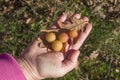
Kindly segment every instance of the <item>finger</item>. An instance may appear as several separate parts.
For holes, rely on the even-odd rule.
[[[39,37],[37,38],[33,41],[32,41],[28,47],[29,48],[33,51],[35,52],[37,49],[38,53],[39,51],[45,53],[47,50],[47,48],[41,48],[39,47],[43,45],[41,39]]]
[[[80,53],[80,51],[76,50],[71,50],[71,52],[69,54],[67,59],[72,61],[73,63],[77,61]]]
[[[47,52],[47,48],[41,48],[38,46],[40,42],[36,40],[34,40],[34,41],[30,43],[22,53],[23,55],[26,54],[27,54],[34,57],[40,54],[46,53]]]
[[[71,50],[71,46],[67,43],[66,42],[65,48],[65,52],[69,50],[70,48]],[[71,17],[77,17],[75,18],[80,19],[81,15],[80,17],[80,14],[75,14]],[[88,21],[88,19],[84,19],[84,21]]]
[[[63,69],[66,73],[74,69],[77,65],[77,63],[80,52],[75,50],[73,50],[69,53],[68,58],[66,58],[63,62]]]
[[[85,22],[89,22],[89,18],[85,16],[81,19]],[[79,19],[81,18],[80,14],[76,14],[72,17],[77,17],[75,18]]]
[[[32,46],[40,47],[38,46],[41,45],[41,38],[39,37],[35,38],[30,44]]]
[[[65,52],[71,49],[72,49],[72,45],[70,45],[67,43],[65,48]],[[82,18],[85,23],[86,21],[86,25],[89,21],[89,18],[85,16]],[[75,18],[79,19],[81,18],[80,14],[75,14],[71,17],[77,17]]]
[[[63,48],[62,52],[65,53],[66,56],[66,53],[69,49],[70,51],[70,43],[69,42],[65,42],[64,44],[63,42]]]
[[[64,22],[66,20],[67,16],[67,15],[63,13],[54,23],[53,26],[50,27],[50,29],[54,29],[59,28],[58,24],[56,23],[59,21]]]
[[[89,18],[85,16],[82,18],[84,20],[82,21],[89,22]]]
[[[64,21],[66,20],[67,16],[67,15],[63,13],[58,19],[57,21],[65,22]]]
[[[79,33],[80,34],[76,42],[72,47],[72,49],[78,50],[81,46],[89,34],[92,28],[92,24],[88,23],[86,26],[84,31]]]
[[[74,17],[77,17],[75,18],[80,19],[81,15],[80,17],[80,14],[74,14],[73,18]]]

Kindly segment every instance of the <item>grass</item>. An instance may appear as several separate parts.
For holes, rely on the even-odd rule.
[[[5,14],[0,16],[0,44],[1,44],[0,48],[0,52],[7,52],[12,55],[16,57],[19,56],[26,46],[36,37],[40,34],[40,30],[44,28],[46,28],[52,25],[53,21],[55,21],[60,14],[62,14],[62,12],[71,10],[71,11],[79,13],[83,14],[81,15],[83,16],[87,16],[90,18],[90,22],[93,24],[93,28],[90,34],[87,39],[83,45],[80,50],[81,52],[81,54],[79,58],[80,66],[78,70],[74,70],[69,73],[63,77],[62,78],[54,79],[45,79],[48,80],[120,80],[120,34],[120,23],[118,23],[114,18],[114,22],[106,21],[91,13],[91,12],[87,6],[76,0],[72,0],[68,1],[60,0],[60,2],[57,0],[52,2],[45,0],[41,0],[42,2],[42,4],[40,4],[40,7],[36,6],[35,5],[38,0],[37,0],[32,4],[28,4],[22,1],[18,1],[22,4],[20,7],[20,8],[12,10]],[[30,24],[26,24],[24,18],[23,20],[23,15],[24,13],[28,14],[29,17],[33,19],[37,17],[41,18],[38,20],[40,21],[34,21]],[[98,49],[97,53],[100,55],[93,59],[88,59],[91,54]]]

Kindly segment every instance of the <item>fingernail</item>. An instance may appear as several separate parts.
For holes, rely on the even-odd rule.
[[[89,21],[88,17],[84,16],[86,17],[83,17],[83,20],[87,22]]]
[[[75,14],[74,17],[77,17],[75,18],[80,19],[80,14]]]

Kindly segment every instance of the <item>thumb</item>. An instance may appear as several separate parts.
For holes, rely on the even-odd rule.
[[[63,73],[67,73],[72,70],[76,67],[78,62],[77,63],[78,59],[78,56],[79,58],[80,51],[76,50],[71,50],[69,54],[68,53],[68,57],[63,61],[63,71],[66,71]]]
[[[72,62],[76,62],[78,59],[80,52],[81,51],[75,50],[71,50],[69,54],[68,55],[68,59],[72,61]]]
[[[29,46],[33,48],[36,48],[41,46],[42,45],[43,46],[42,42],[43,34],[41,34],[41,35],[37,37],[31,42]]]

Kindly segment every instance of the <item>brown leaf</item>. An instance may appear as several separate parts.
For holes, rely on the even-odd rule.
[[[67,11],[64,13],[63,14],[67,15],[67,19],[68,21],[71,17],[72,15],[73,17],[74,13],[73,11]]]
[[[60,28],[67,29],[71,29],[82,30],[84,27],[86,23],[86,21],[85,23],[82,19],[78,19],[74,17],[70,19],[71,23],[64,23],[60,21],[57,22]]]
[[[91,60],[97,58],[98,54],[99,55],[98,51],[100,50],[96,50],[92,52],[89,57],[90,59]]]
[[[50,30],[45,30],[47,29],[43,30],[45,29],[41,30],[41,32],[58,32],[59,30],[60,29]]]

